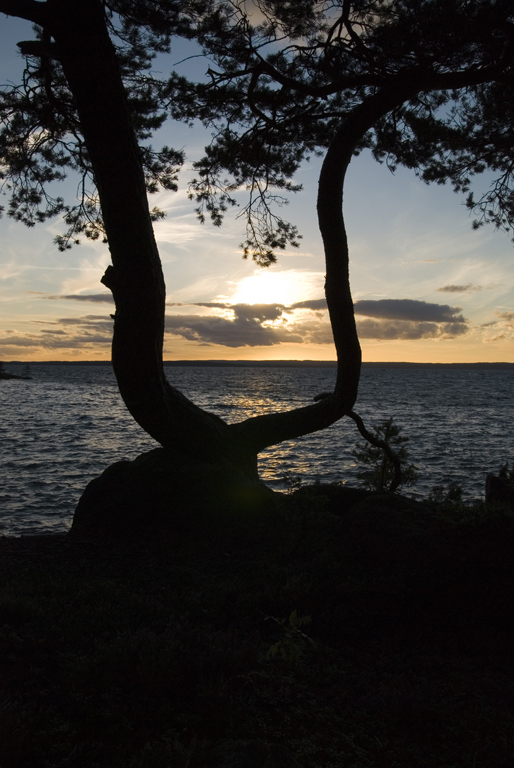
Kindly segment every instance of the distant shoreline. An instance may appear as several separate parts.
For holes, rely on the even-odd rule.
[[[178,361],[164,361],[164,367],[241,367],[264,368],[336,368],[336,361],[296,360],[182,360]],[[502,369],[514,369],[514,362],[439,363],[411,362],[363,362],[362,367],[374,369],[381,368],[389,369],[438,368],[481,369],[485,370]],[[16,361],[5,362],[6,365],[55,366],[111,366],[111,361],[27,361]]]

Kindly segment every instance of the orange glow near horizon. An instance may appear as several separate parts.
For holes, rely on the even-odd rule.
[[[514,362],[514,348],[507,355],[505,348],[493,343],[488,345],[475,343],[465,344],[460,340],[457,344],[446,341],[435,341],[409,342],[404,341],[382,342],[371,342],[365,339],[362,343],[363,362],[450,363]],[[178,339],[172,343],[167,338],[163,360],[168,361],[209,361],[213,360],[254,361],[294,360],[299,361],[335,361],[335,349],[331,345],[299,344],[281,344],[270,347],[245,347],[239,348],[194,344],[183,339]],[[3,354],[1,358],[5,363],[14,362],[22,363],[60,361],[66,362],[97,361],[102,362],[110,360],[110,348],[102,344],[103,349],[71,350],[35,350],[28,354]]]

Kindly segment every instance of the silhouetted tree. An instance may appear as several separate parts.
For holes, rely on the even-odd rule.
[[[102,280],[112,291],[116,305],[112,359],[121,394],[134,419],[167,450],[195,459],[220,462],[256,479],[256,456],[267,446],[326,427],[352,410],[357,394],[361,358],[348,277],[348,248],[342,211],[343,184],[348,163],[364,147],[371,147],[377,159],[413,167],[427,180],[452,180],[458,189],[468,189],[470,175],[490,166],[503,172],[496,194],[477,203],[501,226],[510,221],[513,204],[510,190],[509,137],[512,129],[499,105],[512,104],[513,35],[512,1],[373,0],[369,2],[257,0],[251,6],[260,13],[260,23],[252,27],[243,3],[206,3],[145,0],[0,0],[0,11],[35,23],[37,39],[18,43],[28,62],[23,82],[0,92],[0,157],[2,178],[10,185],[10,215],[29,225],[62,213],[68,229],[57,241],[63,250],[82,234],[91,237],[105,236],[113,260]],[[265,265],[274,259],[274,251],[297,239],[296,228],[273,213],[270,196],[293,187],[292,175],[309,152],[326,152],[319,183],[318,214],[327,263],[326,292],[339,366],[335,392],[304,408],[252,418],[232,425],[196,406],[166,381],[162,365],[165,288],[151,221],[162,213],[149,209],[147,194],[161,186],[173,190],[182,154],[166,147],[157,152],[145,143],[169,115],[219,123],[219,133],[198,168],[199,176],[192,188],[200,203],[218,224],[235,188],[250,186],[246,252]],[[159,81],[148,71],[154,54],[169,52],[171,35],[197,37],[217,64],[207,84],[194,85],[176,76]],[[76,206],[50,192],[70,169],[81,174],[83,194]],[[233,183],[224,186],[219,179],[228,169]]]
[[[350,413],[357,394],[361,358],[348,275],[349,254],[343,214],[343,190],[347,167],[354,156],[367,147],[379,162],[411,168],[426,182],[451,182],[456,191],[467,193],[467,206],[478,213],[475,228],[488,220],[507,230],[514,225],[514,201],[511,151],[514,95],[514,3],[502,1],[433,0],[349,2],[307,2],[292,6],[287,0],[256,0],[249,15],[245,2],[232,7],[230,34],[208,33],[201,38],[215,63],[210,70],[210,82],[188,91],[185,82],[176,78],[173,114],[182,119],[198,113],[217,130],[203,160],[195,164],[199,175],[192,184],[202,218],[208,212],[216,225],[229,205],[234,204],[233,190],[247,187],[251,193],[246,212],[248,224],[245,252],[264,264],[274,261],[274,250],[297,238],[296,229],[272,212],[280,189],[295,189],[290,180],[302,161],[312,153],[324,154],[318,187],[317,210],[326,259],[325,291],[338,359],[338,377],[334,394],[319,401],[324,405],[310,423],[327,416],[333,420]],[[471,179],[489,168],[499,177],[478,200],[470,190]],[[260,23],[252,26],[256,5],[260,10]]]

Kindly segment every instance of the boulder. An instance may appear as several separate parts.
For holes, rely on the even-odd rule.
[[[82,538],[157,539],[182,537],[207,540],[219,536],[243,536],[268,527],[276,515],[276,495],[260,481],[253,481],[222,464],[211,464],[189,461],[162,448],[158,448],[141,455],[132,461],[120,461],[107,468],[101,475],[88,484],[77,506],[69,536]]]

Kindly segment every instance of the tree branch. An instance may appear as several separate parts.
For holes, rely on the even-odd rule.
[[[341,19],[352,41],[353,41],[357,48],[367,53],[366,47],[356,32],[354,31],[352,23],[350,20],[350,12],[351,4],[350,0],[344,0],[343,5],[343,11]]]
[[[0,13],[27,20],[42,26],[46,24],[48,17],[47,2],[40,2],[36,0],[0,0]]]
[[[389,486],[389,492],[395,492],[402,482],[403,478],[400,461],[398,457],[391,448],[387,441],[380,439],[368,431],[365,426],[362,418],[355,411],[350,411],[347,415],[356,423],[358,430],[362,437],[371,444],[383,450],[393,465],[394,469],[394,477]]]
[[[261,74],[266,74],[285,87],[297,92],[321,98],[325,98],[350,88],[367,87],[382,88],[392,86],[403,89],[417,86],[417,92],[460,89],[496,80],[512,83],[514,76],[509,70],[514,60],[514,51],[509,48],[503,56],[501,64],[476,69],[441,72],[429,72],[420,68],[413,68],[382,76],[372,73],[348,75],[322,86],[314,86],[283,74],[267,61],[259,56],[259,63],[255,66],[217,77],[216,83],[245,76],[252,75],[252,84],[255,88],[256,81]],[[505,69],[505,77],[501,76]]]
[[[386,85],[389,79],[372,74],[349,75],[323,86],[313,86],[301,81],[296,80],[285,75],[278,70],[268,62],[262,59],[262,69],[263,73],[267,74],[283,86],[304,94],[324,98],[349,88],[368,87],[380,87]]]
[[[28,56],[50,59],[58,59],[56,45],[48,41],[38,40],[30,40],[28,41],[21,41],[17,43],[17,46],[20,50],[23,56]]]

